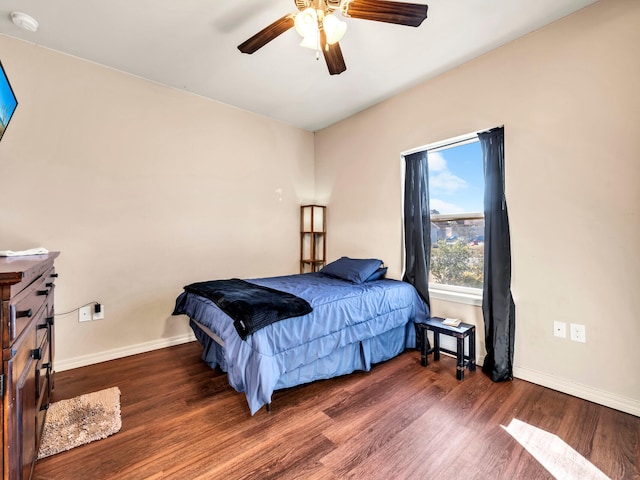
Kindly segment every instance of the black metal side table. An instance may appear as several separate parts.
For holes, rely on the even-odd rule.
[[[456,376],[457,380],[463,380],[465,366],[469,368],[469,371],[475,371],[475,362],[476,358],[475,345],[475,326],[470,324],[461,323],[456,327],[443,324],[444,319],[439,317],[431,317],[425,323],[416,323],[416,332],[420,337],[418,343],[421,347],[421,366],[428,366],[428,354],[434,353],[433,361],[438,361],[440,357],[440,351],[455,355],[457,359]],[[453,351],[440,347],[440,334],[451,336],[456,338],[457,342],[457,350]],[[434,344],[433,348],[429,348],[429,343],[427,337],[427,330],[434,331]],[[464,348],[464,339],[468,337],[468,355],[465,355]]]

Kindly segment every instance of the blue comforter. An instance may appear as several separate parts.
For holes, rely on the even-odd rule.
[[[392,333],[397,340],[399,334],[403,348],[416,346],[412,323],[426,320],[429,315],[428,309],[413,287],[408,283],[387,279],[355,284],[318,273],[304,274],[248,280],[249,282],[293,294],[309,302],[314,311],[306,315],[285,319],[257,331],[242,340],[235,329],[233,320],[223,312],[209,299],[184,291],[176,301],[176,314],[185,314],[207,328],[223,341],[224,350],[209,341],[200,328],[192,323],[196,336],[205,346],[206,361],[213,367],[218,365],[227,372],[230,385],[238,391],[245,393],[252,415],[264,404],[270,403],[272,394],[275,389],[288,387],[298,383],[348,373],[356,369],[369,370],[370,357],[365,352],[356,361],[335,355],[337,351],[352,355],[363,350],[362,345],[370,340],[377,353],[370,355],[373,362],[384,360],[398,353],[396,346],[387,355],[385,343]]]

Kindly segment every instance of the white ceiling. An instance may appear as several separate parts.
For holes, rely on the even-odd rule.
[[[293,28],[252,55],[239,53],[237,45],[285,14],[297,11],[293,0],[3,0],[0,12],[0,33],[14,37],[273,118],[312,131],[325,127],[394,95],[408,88],[595,2],[589,0],[412,0],[416,3],[429,3],[428,18],[418,28],[347,18],[348,29],[340,43],[347,67],[346,73],[330,76],[322,56],[316,61],[316,52],[299,46],[300,38]],[[25,12],[37,20],[41,27],[34,33],[19,29],[10,20],[11,11]]]

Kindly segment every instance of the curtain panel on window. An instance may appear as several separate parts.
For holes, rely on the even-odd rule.
[[[404,226],[405,256],[405,272],[402,280],[413,285],[429,306],[428,276],[430,264],[431,237],[428,183],[428,159],[426,150],[405,156]]]
[[[482,147],[485,183],[484,207],[485,211],[485,238],[484,261],[483,310],[485,329],[485,340],[487,353],[482,370],[494,381],[512,380],[513,375],[514,340],[515,328],[515,306],[511,292],[511,263],[510,234],[504,186],[504,127],[498,127],[478,135]]]

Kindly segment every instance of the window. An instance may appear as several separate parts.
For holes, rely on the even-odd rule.
[[[483,287],[484,250],[484,182],[482,149],[477,135],[473,134],[432,145],[425,148],[428,156],[430,213],[431,225],[431,243],[430,287],[472,293]]]

